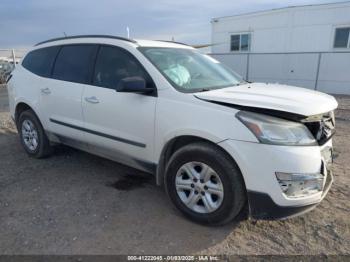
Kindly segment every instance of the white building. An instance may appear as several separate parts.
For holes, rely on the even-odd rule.
[[[239,15],[216,18],[212,19],[212,55],[228,65],[245,77],[252,81],[275,82],[290,84],[323,91],[331,93],[350,94],[350,1],[340,3],[289,7],[284,8]]]

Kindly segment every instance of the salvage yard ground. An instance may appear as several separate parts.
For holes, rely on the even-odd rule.
[[[230,224],[223,227],[206,227],[195,224],[182,217],[173,207],[161,188],[155,186],[154,178],[141,172],[101,158],[63,146],[57,147],[55,154],[49,158],[41,160],[30,159],[23,151],[8,112],[8,103],[6,89],[0,88],[0,254],[184,254],[207,253],[214,254],[350,254],[350,97],[337,97],[341,107],[336,114],[337,118],[336,122],[337,132],[334,138],[335,152],[336,156],[334,166],[335,182],[326,198],[316,209],[302,216],[281,221],[260,221],[248,220]]]

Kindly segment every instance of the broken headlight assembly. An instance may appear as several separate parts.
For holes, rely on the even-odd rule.
[[[314,137],[310,132],[306,126],[302,123],[295,122],[275,117],[251,112],[243,111],[239,111],[236,115],[236,117],[256,136],[260,143],[267,144],[276,145],[297,146],[301,146],[318,145]]]

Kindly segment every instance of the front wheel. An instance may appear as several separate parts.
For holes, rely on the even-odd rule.
[[[166,171],[166,178],[165,182],[167,192],[171,200],[178,209],[193,221],[204,224],[218,225],[227,223],[234,219],[242,209],[245,203],[246,199],[244,184],[240,170],[232,159],[221,149],[214,145],[203,142],[191,144],[179,149],[174,153],[169,162]]]

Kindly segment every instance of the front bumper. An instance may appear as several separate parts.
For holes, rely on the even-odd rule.
[[[281,219],[302,214],[312,209],[321,202],[328,192],[333,182],[333,176],[325,159],[321,152],[325,147],[332,148],[332,142],[330,139],[323,147],[315,146],[282,146],[266,145],[258,143],[233,140],[226,140],[218,144],[232,155],[240,168],[244,179],[248,195],[249,210],[251,217],[258,219]],[[295,198],[286,196],[283,192],[276,178],[275,172],[298,173],[323,173],[326,180],[323,190],[314,194]]]
[[[248,191],[249,212],[251,217],[255,219],[261,219],[270,220],[283,219],[300,215],[312,210],[317,206],[320,202],[308,205],[298,206],[280,206],[275,203],[268,194],[259,192],[252,191]],[[333,182],[333,177],[332,172],[328,172],[330,173],[327,175],[325,187],[320,201],[325,197],[329,190]]]

